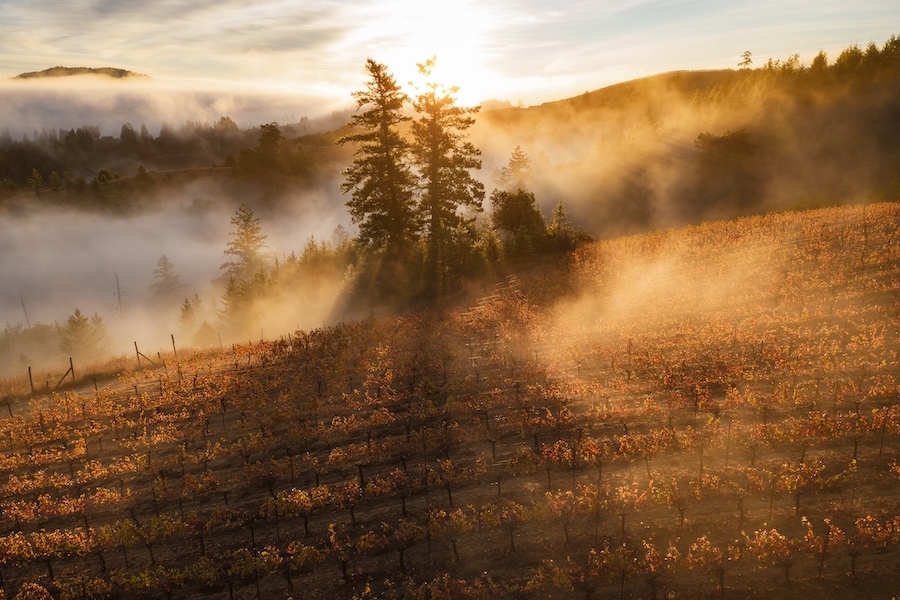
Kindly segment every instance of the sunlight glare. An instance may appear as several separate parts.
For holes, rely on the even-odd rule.
[[[387,65],[401,85],[421,81],[415,66],[436,55],[437,62],[434,74],[437,80],[446,86],[458,86],[457,100],[464,105],[474,105],[483,100],[503,95],[504,91],[497,86],[498,77],[490,72],[487,65],[491,57],[491,33],[497,28],[498,16],[487,7],[469,3],[424,3],[413,0],[397,0],[389,4],[367,30],[366,35],[374,48],[372,58]]]

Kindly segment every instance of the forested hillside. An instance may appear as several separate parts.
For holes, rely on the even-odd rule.
[[[821,53],[806,65],[796,55],[754,66],[748,52],[745,65],[737,70],[669,73],[613,86],[570,99],[538,106],[484,112],[474,141],[486,149],[521,146],[534,160],[534,190],[546,211],[561,200],[570,208],[573,217],[593,235],[611,235],[768,211],[878,200],[895,200],[900,190],[897,168],[900,152],[900,42],[895,36],[882,45],[851,46],[834,58]]]

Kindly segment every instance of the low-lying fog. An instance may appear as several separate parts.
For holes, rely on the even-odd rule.
[[[217,195],[214,190],[187,188],[161,199],[157,209],[126,216],[114,216],[81,210],[56,208],[22,213],[3,212],[0,219],[0,322],[6,326],[29,323],[64,324],[77,307],[85,316],[100,315],[108,332],[107,347],[115,354],[126,354],[136,340],[143,349],[155,351],[170,345],[169,335],[179,335],[180,303],[199,295],[204,309],[199,318],[216,326],[216,312],[220,307],[222,265],[228,258],[223,254],[234,226],[230,222],[238,206],[234,199]],[[342,200],[323,191],[300,193],[289,203],[280,203],[277,213],[267,209],[265,202],[247,200],[258,218],[270,257],[282,260],[293,252],[299,256],[310,236],[326,242],[339,224],[349,228]],[[157,279],[153,274],[163,254],[170,260],[182,286],[178,301],[164,307],[152,302],[151,286]],[[289,329],[265,332],[266,337],[284,335],[295,327],[321,326],[321,313],[313,315],[308,312],[285,316]]]
[[[343,104],[328,105],[295,89],[202,82],[194,84],[156,81],[152,79],[120,80],[106,77],[81,75],[72,77],[22,80],[0,80],[0,130],[7,128],[14,139],[20,139],[23,134],[31,136],[35,130],[49,129],[66,130],[86,125],[99,127],[102,135],[118,135],[123,124],[130,123],[139,131],[143,124],[155,136],[163,124],[179,125],[188,121],[213,123],[223,116],[229,116],[243,129],[270,122],[295,123],[306,117],[310,119],[327,118],[332,112],[346,110],[351,104],[350,98]]]

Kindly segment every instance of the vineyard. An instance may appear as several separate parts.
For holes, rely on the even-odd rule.
[[[164,367],[122,375],[116,385],[96,390],[35,395],[0,415],[0,585],[6,598],[762,598],[889,598],[900,593],[900,233],[900,204],[881,204],[756,217],[606,241],[507,279],[473,303],[426,314],[374,318],[208,353],[164,357]]]

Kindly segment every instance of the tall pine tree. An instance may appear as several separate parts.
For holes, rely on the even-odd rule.
[[[242,204],[231,219],[231,224],[237,228],[232,231],[224,253],[229,259],[219,267],[224,271],[221,280],[226,285],[220,300],[222,304],[219,313],[220,324],[228,336],[244,335],[256,320],[253,311],[253,300],[264,293],[268,279],[267,260],[265,240],[267,236],[263,234],[259,221],[250,208]]]
[[[384,252],[388,259],[394,260],[406,255],[418,234],[414,196],[415,180],[408,163],[409,145],[397,129],[399,125],[412,119],[402,113],[408,98],[385,66],[367,58],[366,69],[370,77],[365,90],[353,92],[358,110],[365,109],[351,117],[351,125],[358,131],[339,139],[339,144],[354,143],[357,147],[353,163],[342,172],[345,178],[340,189],[351,196],[347,203],[352,220],[359,228],[358,240],[366,250]]]
[[[458,87],[448,88],[430,79],[435,63],[433,58],[418,66],[421,74],[429,78],[423,91],[416,98],[413,104],[419,116],[412,124],[412,151],[420,179],[421,195],[419,208],[426,242],[426,293],[437,297],[448,292],[453,281],[461,275],[475,242],[472,213],[481,211],[485,193],[483,184],[472,177],[470,171],[481,167],[480,152],[472,143],[465,140],[465,131],[474,124],[479,107],[468,108],[457,106],[455,97]]]

